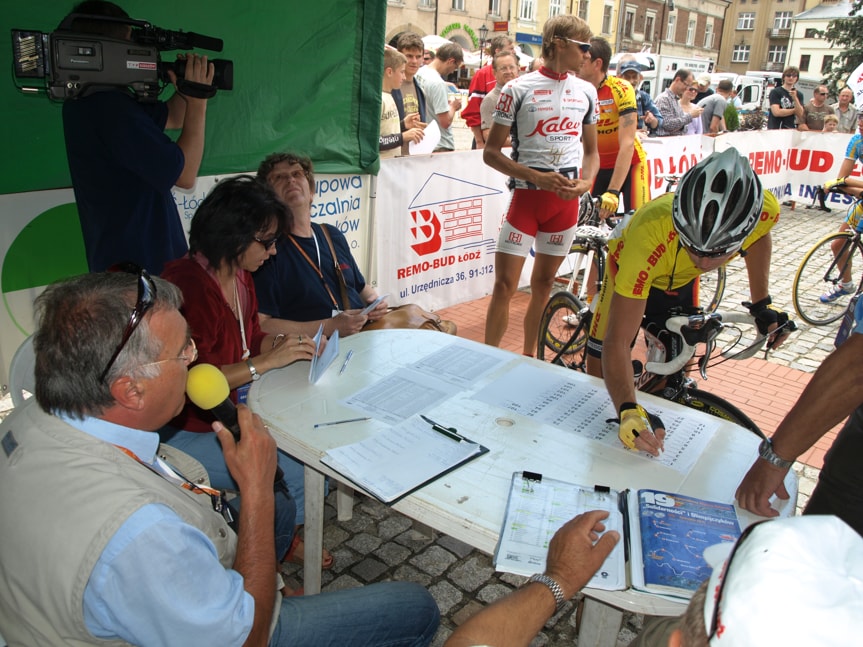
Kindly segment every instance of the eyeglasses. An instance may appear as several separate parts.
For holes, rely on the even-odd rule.
[[[183,361],[187,367],[196,360],[198,356],[198,352],[193,338],[190,337],[187,345],[180,356],[165,359],[147,363],[142,365],[142,367],[157,365],[172,361]]]
[[[686,250],[695,256],[702,258],[714,259],[733,254],[737,252],[741,249],[742,245],[736,245],[736,246],[722,250],[709,252],[698,250],[688,246],[684,246]]]
[[[828,94],[828,92],[822,92],[816,91],[815,94],[824,96]]]
[[[136,304],[130,315],[121,339],[101,374],[99,380],[104,383],[108,373],[146,313],[153,307],[157,293],[155,284],[146,269],[141,268],[138,272],[138,292]]]
[[[585,42],[569,38],[568,37],[556,36],[555,38],[568,41],[577,45],[582,52],[583,53],[588,53],[591,47],[590,43]]]
[[[715,602],[710,626],[708,629],[708,644],[716,634],[719,627],[720,607],[722,600],[722,595],[728,578],[730,566],[735,555],[739,548],[757,526],[761,525],[765,521],[760,521],[754,523],[746,528],[741,534],[725,561],[724,565],[716,567],[723,569],[722,578],[717,592],[715,596]]]
[[[783,77],[786,78],[799,78],[799,75],[797,74],[791,73],[789,74],[784,74]]]
[[[684,90],[691,92],[698,92],[698,87],[692,86],[688,87]]]
[[[256,237],[258,236],[253,237],[255,241],[259,243],[267,250],[271,249],[275,245],[279,238],[279,234],[269,239],[263,239]]]

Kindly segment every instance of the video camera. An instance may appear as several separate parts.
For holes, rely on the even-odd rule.
[[[66,17],[55,32],[47,33],[12,29],[13,70],[23,92],[40,92],[46,89],[51,100],[63,100],[81,97],[92,91],[109,87],[129,88],[139,101],[155,101],[165,85],[170,82],[169,69],[176,74],[179,90],[184,94],[199,98],[211,98],[217,89],[231,90],[233,86],[233,61],[221,59],[211,59],[215,72],[212,86],[185,81],[185,60],[165,62],[160,59],[160,51],[198,48],[219,52],[223,49],[223,40],[189,32],[165,30],[139,20],[73,13]],[[129,31],[128,40],[91,33],[83,33],[72,28],[75,20],[101,23]],[[45,79],[43,84],[31,85],[35,79]]]

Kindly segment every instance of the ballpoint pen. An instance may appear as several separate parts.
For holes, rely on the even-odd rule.
[[[341,375],[345,370],[354,353],[353,349],[349,349],[347,353],[344,361],[340,369],[338,374]]]
[[[357,418],[345,419],[341,420],[326,422],[319,423],[315,423],[313,427],[316,428],[337,425],[347,423],[364,421],[371,420],[371,417],[359,417]]]
[[[457,429],[453,427],[446,427],[432,420],[424,415],[420,414],[420,417],[426,422],[431,425],[433,430],[438,432],[450,438],[459,442],[466,440],[457,431]]]

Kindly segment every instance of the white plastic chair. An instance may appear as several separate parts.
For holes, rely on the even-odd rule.
[[[33,345],[33,339],[32,335],[25,339],[16,351],[11,362],[9,380],[11,398],[14,406],[18,407],[26,401],[25,391],[31,394],[35,393],[35,355]]]

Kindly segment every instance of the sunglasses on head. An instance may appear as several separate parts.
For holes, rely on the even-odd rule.
[[[155,302],[157,291],[155,284],[146,269],[138,267],[138,291],[136,304],[131,313],[120,340],[100,376],[100,382],[104,383],[109,372],[146,313],[152,308]],[[131,273],[135,273],[134,269]]]

